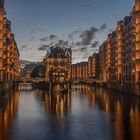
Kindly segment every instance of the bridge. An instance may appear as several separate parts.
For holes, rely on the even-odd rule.
[[[18,88],[20,91],[29,91],[33,89],[32,84],[33,83],[19,83]]]
[[[42,78],[31,78],[23,77],[18,80],[14,82],[21,83],[36,83],[44,81],[44,79]]]
[[[33,89],[32,83],[33,84],[34,83],[38,83],[42,81],[43,81],[43,79],[39,79],[38,77],[37,79],[31,78],[23,77],[18,80],[14,81],[13,85],[14,83],[14,88],[17,88],[21,91],[29,91]]]
[[[105,83],[107,82],[96,79],[86,78],[88,79],[83,79],[73,80],[73,82],[71,83],[76,84],[92,84],[94,86],[104,86],[107,84]]]

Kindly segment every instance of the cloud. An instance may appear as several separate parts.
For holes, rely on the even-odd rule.
[[[90,45],[86,45],[84,46],[80,44],[82,43],[76,42],[75,45],[73,43],[72,49],[74,56],[78,54],[79,55],[80,52],[80,56],[79,57],[82,59],[88,58],[88,56],[92,55],[90,54],[97,51],[99,45],[99,41],[95,40],[97,41],[92,42]]]
[[[69,42],[67,41],[62,40],[58,40],[58,42],[54,45],[57,46],[64,47],[68,47],[69,46]]]
[[[20,51],[22,51],[29,46],[27,45],[22,45],[20,49]]]
[[[52,41],[50,42],[56,41],[58,37],[57,36],[52,34],[53,35],[48,36],[50,37],[46,36],[41,38],[40,40],[41,42]]]
[[[95,41],[92,45],[91,48],[95,48],[99,45],[99,41]]]
[[[44,36],[46,37],[43,37],[39,40],[42,42],[44,42],[48,40],[48,36]]]
[[[106,25],[105,23],[101,25],[99,29],[100,31],[104,31],[107,27],[107,23]]]
[[[48,37],[52,40],[57,38],[57,36],[55,35],[51,35]]]
[[[99,29],[95,27],[91,27],[91,28],[86,30],[81,33],[80,38],[82,39],[81,44],[86,45],[92,44],[91,43],[92,39],[96,36],[95,35],[99,30]]]
[[[77,57],[72,57],[72,60],[75,60],[76,58]]]
[[[84,52],[88,51],[88,48],[90,47],[79,45],[78,47],[76,44],[72,46],[73,53],[74,52]]]
[[[53,46],[54,47],[64,47],[68,48],[71,47],[73,52],[73,61],[77,61],[76,60],[77,56],[78,58],[77,60],[80,61],[86,60],[88,57],[98,50],[99,42],[97,39],[100,34],[105,30],[107,29],[107,25],[105,23],[97,27],[95,26],[93,26],[84,30],[80,29],[75,30],[66,36],[65,37],[61,37],[53,34],[51,35],[45,36],[40,39],[41,44],[44,44],[39,46],[41,47],[38,48],[39,51],[45,51],[49,49],[49,48]]]
[[[59,40],[55,42],[50,42],[47,44],[42,44],[44,45],[41,44],[39,48],[38,49],[38,50],[43,51],[44,51],[53,46],[54,47],[59,47],[57,46],[62,47],[69,47],[70,45],[68,41],[63,40]]]
[[[78,40],[77,45],[85,45],[83,46],[87,45],[85,46],[90,45],[91,45],[92,41],[94,40],[96,35],[99,33],[100,33],[106,29],[107,27],[107,26],[105,23],[103,24],[98,28],[94,26],[89,28],[90,29],[87,29],[81,32],[83,33],[80,34],[81,42],[79,41]]]
[[[51,47],[50,45],[43,45],[45,44],[41,45],[40,46],[38,49],[40,51],[44,51]]]
[[[82,45],[81,44],[81,42],[77,41],[76,44],[78,46]]]
[[[23,49],[29,46],[27,45],[22,45],[21,48]]]
[[[71,41],[76,35],[79,35],[82,31],[80,28],[76,30],[75,30],[68,35],[68,37]]]
[[[97,34],[101,33],[101,31],[104,31],[107,27],[107,26],[105,23],[103,24],[97,28],[98,27],[93,26],[88,29],[82,30],[80,28],[76,30],[75,30],[69,34],[68,33],[67,39],[61,38],[60,38],[56,35],[52,34],[48,36],[42,37],[40,40],[40,42],[45,42],[46,44],[47,45],[52,46],[56,47],[54,46],[66,47],[70,47],[70,46],[76,50],[80,50],[82,51],[87,49],[83,48],[84,47],[90,46],[88,47],[93,48],[98,45],[98,42],[97,41],[93,42]]]
[[[84,47],[80,48],[80,51],[83,52],[87,50],[87,47]]]
[[[86,53],[82,56],[82,59],[87,59],[90,55],[88,52]]]

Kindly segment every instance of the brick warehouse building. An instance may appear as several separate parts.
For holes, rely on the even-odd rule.
[[[98,55],[98,59],[96,59],[96,65],[92,65],[92,56],[88,59],[88,78],[93,78],[92,76],[94,73],[93,69],[97,69],[98,73],[99,71],[99,76],[97,73],[96,79],[98,79],[107,83],[107,87],[113,89],[121,91],[130,92],[137,93],[135,94],[140,94],[140,0],[135,0],[135,4],[129,16],[124,17],[124,19],[119,21],[118,22],[114,31],[107,36],[107,40],[103,42],[99,49]],[[89,66],[90,66],[94,67],[91,69],[89,68]],[[74,67],[72,69],[76,67],[74,65]],[[74,71],[73,69],[72,72]]]
[[[121,90],[134,92],[139,94],[140,92],[140,0],[136,0],[135,5],[130,15],[131,16],[127,16],[122,20],[117,23],[117,26],[115,31],[108,35],[107,44],[106,57],[107,61],[106,66],[107,80],[109,88],[117,89]]]
[[[72,65],[72,80],[86,80],[90,78],[91,79],[97,79],[99,76],[99,63],[98,65],[99,59],[98,54],[92,54],[94,55],[90,56],[89,55],[88,62],[82,62],[75,64]]]
[[[14,35],[11,30],[11,21],[10,21],[5,17],[6,13],[4,9],[4,0],[0,0],[0,80],[1,82],[5,82],[7,83],[18,79],[20,75],[20,68],[19,57],[19,53],[16,42],[15,43]]]
[[[51,47],[49,51],[47,53],[45,59],[44,57],[45,73],[45,80],[47,83],[51,83],[53,85],[52,89],[56,91],[59,91],[63,89],[69,89],[70,84],[71,80],[71,67],[72,57],[72,53],[71,48],[66,48],[64,47],[62,48],[58,46],[59,47]]]
[[[81,63],[73,64],[72,67],[72,80],[84,80],[88,78],[88,62],[79,62]]]

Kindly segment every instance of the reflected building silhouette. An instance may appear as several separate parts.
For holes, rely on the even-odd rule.
[[[81,94],[82,93],[86,95],[89,103],[88,105],[93,108],[98,108],[103,111],[104,111],[106,115],[109,115],[113,117],[109,118],[111,117],[105,117],[106,120],[104,120],[105,122],[106,130],[108,130],[111,135],[115,135],[116,139],[120,140],[129,139],[139,140],[140,138],[140,102],[139,97],[123,96],[119,94],[115,93],[113,95],[110,91],[102,89],[94,89],[90,86],[86,85],[81,85],[83,86],[75,86],[72,88],[72,92]],[[112,125],[114,125],[114,128],[112,128]],[[109,120],[112,119],[112,121]],[[114,123],[116,124],[111,124]],[[129,136],[128,134],[129,131]]]
[[[50,128],[55,129],[56,129],[61,133],[63,133],[68,124],[66,123],[65,122],[65,116],[64,118],[65,114],[66,114],[71,111],[71,95],[70,91],[69,93],[48,93],[44,92],[41,90],[35,90],[35,92],[37,96],[38,100],[45,102],[45,109],[47,113],[50,117],[49,116],[50,120]],[[56,116],[57,119],[55,120],[55,124],[56,122],[58,127],[52,127],[52,126],[54,122],[54,120],[50,118],[52,118],[52,116]],[[51,117],[50,115],[51,113]]]
[[[140,103],[139,97],[131,96],[123,96],[114,92],[113,94],[106,90],[102,89],[95,89],[91,86],[85,85],[78,86],[74,85],[72,88],[72,93],[63,93],[49,94],[44,91],[38,90],[33,91],[29,92],[19,92],[17,91],[12,94],[6,94],[10,96],[0,97],[0,140],[26,139],[31,136],[35,140],[38,135],[42,134],[40,138],[44,137],[44,139],[51,139],[54,133],[58,137],[62,135],[64,139],[66,133],[68,139],[74,139],[72,135],[76,135],[76,139],[80,136],[89,139],[96,139],[96,136],[101,136],[101,139],[128,140],[139,140],[140,138]],[[95,135],[94,131],[95,132],[100,135]],[[88,137],[89,132],[92,135]],[[27,127],[30,131],[26,130]],[[20,94],[20,100],[18,99]],[[36,134],[32,136],[30,134]],[[36,132],[41,132],[37,134]],[[20,138],[18,137],[20,134]]]
[[[46,111],[49,112],[55,113],[59,116],[63,117],[64,112],[70,111],[71,107],[71,94],[69,93],[65,93],[67,94],[45,94],[45,101]]]
[[[69,112],[71,109],[71,92],[63,93],[47,93],[44,91],[40,90],[36,89],[38,90],[35,90],[35,92],[37,96],[38,100],[46,102],[45,103],[45,108],[46,112],[50,113],[54,113],[59,116],[62,117],[63,117],[63,116],[65,112]]]
[[[9,139],[8,136],[9,129],[12,124],[12,122],[13,122],[16,115],[18,109],[19,97],[19,93],[18,91],[14,91],[14,95],[13,93],[7,93],[9,94],[4,97],[0,97],[0,140],[7,140]]]
[[[78,93],[82,94],[80,93],[84,94],[82,93],[87,94],[90,92],[90,93],[94,91],[92,90],[95,90],[92,86],[88,85],[73,85],[72,88],[72,92],[77,93]]]

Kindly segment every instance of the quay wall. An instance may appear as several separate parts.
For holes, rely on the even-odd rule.
[[[0,94],[2,94],[7,91],[11,89],[13,89],[13,85],[14,85],[12,81],[10,82],[0,82]]]
[[[94,82],[96,81],[92,82],[89,82],[85,80],[86,81],[74,81],[73,79],[72,84],[76,85],[81,84],[86,84],[91,85],[96,88],[101,87],[106,89],[111,90],[115,92],[122,93],[120,94],[132,95],[136,95],[140,96],[140,92],[138,88],[138,87],[133,86],[135,87],[128,87],[126,88],[121,85],[122,84],[116,83],[112,84],[112,83],[100,81],[101,82]]]

